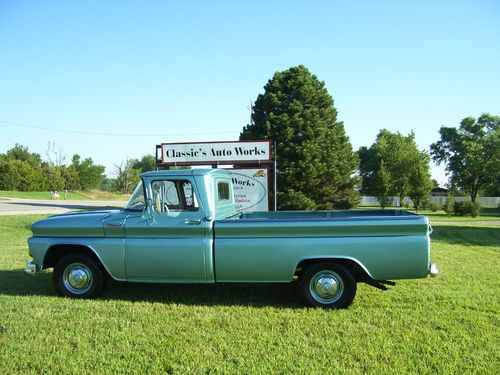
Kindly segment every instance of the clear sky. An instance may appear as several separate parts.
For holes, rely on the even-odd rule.
[[[242,127],[249,122],[249,107],[274,73],[302,63],[326,85],[354,148],[372,144],[380,128],[407,133],[414,129],[420,149],[426,149],[437,140],[440,125],[457,126],[462,118],[488,112],[500,116],[500,0],[456,1],[162,1],[36,0],[0,0],[0,153],[19,143],[44,156],[50,141],[70,159],[73,153],[92,158],[95,162],[106,166],[108,175],[114,171],[113,165],[154,151],[156,143],[169,142],[237,140]],[[441,184],[446,181],[442,168],[432,167],[433,175]]]

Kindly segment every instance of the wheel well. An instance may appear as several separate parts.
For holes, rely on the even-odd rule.
[[[58,262],[65,256],[72,254],[80,254],[89,256],[95,260],[98,265],[107,273],[101,262],[94,252],[89,248],[85,246],[81,245],[71,244],[66,244],[64,245],[55,245],[49,248],[45,256],[43,264],[44,269],[55,267]]]
[[[355,261],[350,259],[340,258],[316,258],[312,259],[306,259],[301,261],[297,266],[294,274],[294,278],[300,278],[303,271],[309,267],[314,264],[325,262],[332,262],[343,266],[350,271],[354,277],[356,281],[359,281],[370,277],[364,269]]]

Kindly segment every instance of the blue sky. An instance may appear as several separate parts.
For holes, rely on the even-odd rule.
[[[414,129],[420,149],[426,149],[437,140],[440,125],[457,126],[462,118],[488,112],[500,116],[500,2],[495,0],[459,1],[200,1],[183,2],[162,1],[35,1],[0,0],[0,153],[19,143],[44,156],[50,141],[70,159],[74,152],[107,166],[107,173],[112,174],[114,164],[154,152],[155,145],[164,142],[237,140],[242,127],[249,122],[249,106],[275,72],[301,63],[326,84],[354,148],[372,144],[380,128],[407,133]],[[446,181],[442,168],[432,167],[433,175],[441,184]]]

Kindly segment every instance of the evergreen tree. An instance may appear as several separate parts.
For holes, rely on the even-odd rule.
[[[432,182],[428,166],[429,164],[429,156],[425,153],[425,160],[422,160],[414,165],[411,170],[410,179],[409,178],[410,183],[408,193],[408,195],[412,201],[415,209],[418,213],[419,208],[424,208],[429,199],[430,192],[433,188],[433,182]]]
[[[353,151],[342,122],[337,121],[337,112],[332,98],[327,91],[323,82],[309,72],[304,66],[300,65],[281,72],[276,72],[264,87],[264,94],[259,95],[253,107],[252,123],[244,127],[239,140],[271,140],[277,143],[276,153],[278,178],[278,209],[318,209],[349,208],[357,204],[359,198],[356,188],[357,179],[353,176],[358,164],[357,156]]]
[[[380,161],[380,166],[377,172],[377,183],[375,193],[375,197],[377,198],[382,209],[390,205],[391,201],[390,192],[391,186],[390,175],[385,167],[384,159]]]

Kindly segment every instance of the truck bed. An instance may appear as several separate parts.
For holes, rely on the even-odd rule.
[[[214,223],[215,239],[214,253],[216,261],[216,273],[218,281],[290,281],[293,277],[296,265],[307,259],[317,259],[342,258],[354,261],[360,265],[371,278],[378,280],[427,277],[430,257],[429,223],[426,217],[401,210],[353,210],[349,211],[270,212],[243,213]]]

